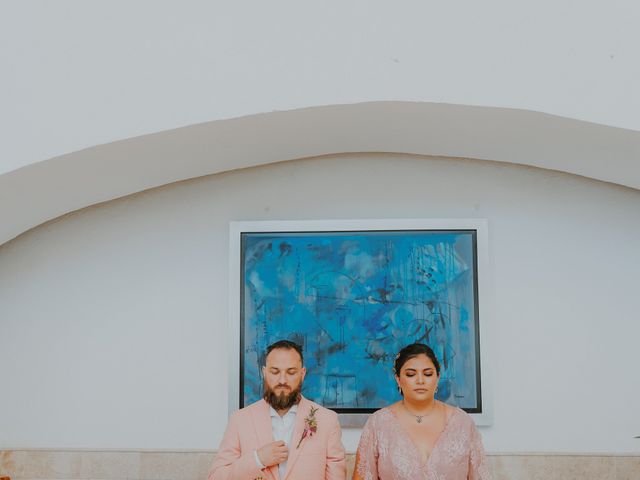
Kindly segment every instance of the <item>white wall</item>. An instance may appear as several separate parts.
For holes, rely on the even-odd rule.
[[[279,113],[290,112],[289,121],[304,126],[333,110],[331,125],[341,133],[330,139],[332,128],[312,125],[313,135],[300,134],[298,145],[274,149],[276,159],[289,159],[344,152],[377,151],[478,158],[527,164],[575,173],[638,188],[640,180],[635,166],[640,150],[640,63],[638,59],[640,3],[632,0],[588,1],[541,0],[534,2],[458,0],[454,2],[407,0],[401,3],[376,0],[301,2],[295,0],[227,2],[146,0],[89,2],[82,0],[4,0],[0,22],[0,244],[37,225],[74,210],[167,183],[223,171],[211,150],[231,148],[225,157],[230,169],[265,163],[232,138],[248,126],[268,120],[270,132],[282,119]],[[190,126],[192,139],[209,123],[212,130],[230,132],[220,143],[206,135],[186,144],[172,144],[195,152],[170,162],[156,161],[150,166],[127,157],[109,156],[107,151],[135,144],[142,134],[158,135],[156,147],[169,138],[186,137],[178,128]],[[381,103],[405,105],[353,122],[344,108]],[[415,105],[423,111],[408,130],[424,127],[418,136],[405,134],[404,124],[395,117],[415,114]],[[432,139],[428,134],[430,117],[442,124]],[[246,143],[263,153],[270,143],[258,140]]]
[[[387,100],[444,103],[525,109],[640,131],[639,107],[640,63],[638,59],[640,5],[634,0],[585,1],[539,0],[534,3],[508,0],[460,0],[453,2],[410,0],[401,3],[376,0],[301,2],[295,0],[239,2],[173,1],[154,0],[89,2],[82,0],[4,0],[0,17],[0,127],[0,173],[90,146],[202,122],[305,107]]]
[[[636,358],[640,324],[637,320],[637,272],[640,268],[640,192],[557,172],[482,161],[386,155],[363,154],[318,158],[271,165],[182,182],[73,213],[35,229],[0,247],[0,447],[215,448],[221,437],[227,414],[227,292],[228,222],[232,220],[415,217],[480,217],[489,219],[490,261],[494,292],[494,316],[488,320],[491,340],[486,347],[492,363],[494,426],[482,430],[489,452],[639,452],[640,418],[636,412],[640,397]],[[347,449],[355,449],[358,431],[345,431]]]

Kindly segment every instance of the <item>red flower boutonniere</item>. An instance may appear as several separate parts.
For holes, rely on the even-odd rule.
[[[315,417],[315,413],[317,412],[318,408],[311,407],[311,410],[309,414],[305,419],[305,427],[299,442],[296,448],[299,448],[302,442],[307,436],[312,437],[317,431],[317,421]]]

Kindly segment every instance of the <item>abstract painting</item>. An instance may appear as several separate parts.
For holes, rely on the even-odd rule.
[[[307,371],[303,392],[305,396],[340,413],[370,413],[399,399],[392,368],[396,353],[405,345],[415,342],[427,343],[433,349],[440,361],[442,369],[437,398],[474,414],[482,411],[479,340],[477,250],[476,230],[416,230],[241,232],[240,240],[240,407],[245,406],[261,398],[263,353],[269,344],[281,339],[289,339],[302,345]]]

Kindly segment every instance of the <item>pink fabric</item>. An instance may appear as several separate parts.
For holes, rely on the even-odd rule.
[[[373,414],[365,425],[358,448],[357,474],[364,480],[405,480],[414,479],[437,480],[488,480],[490,477],[480,436],[471,417],[462,410],[457,408],[449,415],[445,428],[436,442],[428,459],[424,463],[415,445],[390,408],[386,407]]]
[[[345,452],[342,444],[340,427],[336,413],[302,397],[298,407],[284,479],[280,479],[277,465],[263,469],[258,468],[255,460],[254,451],[266,444],[274,441],[272,430],[269,406],[263,399],[235,412],[231,416],[217,455],[214,460],[207,480],[345,480],[346,474]],[[318,409],[315,415],[317,422],[317,431],[313,436],[305,438],[298,449],[297,445],[304,431],[305,419],[310,413],[312,407]]]

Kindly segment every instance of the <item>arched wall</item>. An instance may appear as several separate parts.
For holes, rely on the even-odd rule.
[[[625,0],[576,4],[546,0],[524,5],[498,0],[452,3],[409,1],[400,6],[381,1],[353,2],[328,1],[316,6],[288,0],[276,4],[221,2],[102,2],[36,0],[31,2],[5,2],[0,20],[0,55],[3,71],[0,93],[0,244],[39,224],[79,208],[171,182],[273,161],[344,152],[373,151],[468,157],[534,165],[638,187],[639,106],[640,63],[634,50],[639,41],[640,5]],[[156,148],[155,161],[143,164],[125,148]],[[420,131],[419,126],[431,115],[439,121]],[[181,155],[179,160],[162,158],[165,150]],[[413,126],[401,120],[412,115],[417,122]]]
[[[263,165],[279,161],[345,152],[390,152],[475,158],[554,169],[640,189],[640,169],[636,163],[640,153],[640,132],[604,126],[528,111],[510,109],[412,102],[370,102],[353,105],[336,105],[256,115],[204,123],[101,145],[47,160],[0,175],[0,244],[37,225],[77,209],[176,181],[252,166]]]
[[[482,106],[534,111],[637,131],[640,127],[638,86],[640,79],[637,47],[640,43],[640,5],[628,0],[601,2],[512,2],[503,0],[440,2],[412,0],[398,4],[377,0],[347,2],[331,0],[316,4],[285,0],[276,3],[252,2],[161,2],[153,0],[97,2],[32,0],[28,2],[6,1],[0,18],[1,98],[0,121],[0,172],[5,172],[89,147],[195,124],[277,111],[384,100]]]
[[[227,370],[228,222],[234,220],[352,218],[427,218],[434,217],[487,218],[489,225],[490,267],[493,313],[487,321],[489,341],[487,345],[494,397],[494,425],[481,430],[490,452],[638,453],[640,426],[634,413],[640,393],[633,358],[640,332],[636,316],[636,274],[640,267],[638,207],[639,191],[550,170],[487,161],[391,154],[342,154],[250,168],[176,183],[81,210],[35,228],[0,248],[0,362],[3,367],[0,411],[12,414],[0,416],[0,448],[37,447],[64,448],[215,449],[227,420]],[[360,431],[348,430],[343,434],[348,450],[353,451]]]

